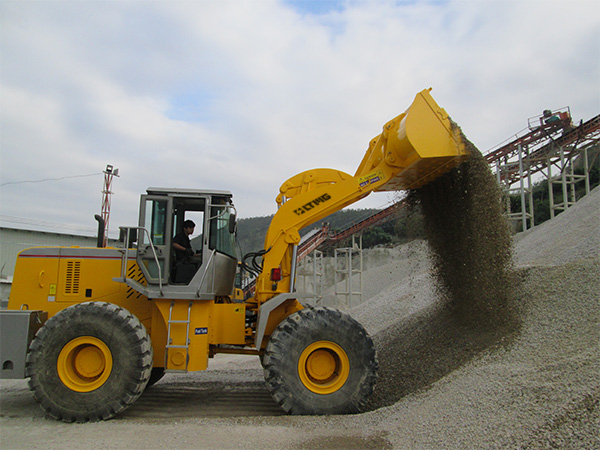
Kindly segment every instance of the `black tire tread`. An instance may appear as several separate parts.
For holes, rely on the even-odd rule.
[[[276,329],[271,336],[265,352],[263,364],[265,379],[272,396],[285,412],[291,414],[339,414],[360,412],[365,406],[374,389],[378,364],[374,345],[370,337],[361,325],[350,316],[336,309],[318,306],[303,309],[287,317]],[[356,355],[351,359],[352,373],[348,388],[344,387],[337,394],[323,395],[311,393],[303,387],[297,376],[297,363],[300,352],[310,343],[321,339],[333,341],[342,346],[349,355]],[[325,397],[332,397],[330,403]]]
[[[151,341],[143,324],[133,315],[122,307],[107,302],[84,302],[64,309],[48,320],[39,330],[31,344],[26,362],[26,377],[29,377],[29,386],[35,398],[49,417],[66,422],[86,422],[110,419],[128,408],[143,392],[151,374],[153,362],[153,351]],[[126,367],[117,367],[119,361],[114,361],[113,372],[123,374],[122,384],[114,394],[95,403],[86,396],[71,391],[62,384],[57,376],[48,375],[51,371],[47,361],[53,360],[48,354],[48,347],[65,340],[59,336],[68,336],[69,341],[82,333],[76,330],[83,324],[99,330],[102,325],[108,324],[121,335],[134,354],[133,360],[128,360]],[[58,398],[60,392],[65,398]]]

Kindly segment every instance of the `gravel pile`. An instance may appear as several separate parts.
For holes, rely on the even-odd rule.
[[[599,400],[600,396],[600,188],[597,188],[574,206],[551,221],[515,237],[516,276],[520,282],[512,284],[512,311],[518,314],[519,321],[503,327],[491,326],[487,321],[463,320],[433,288],[427,274],[399,272],[398,282],[351,312],[372,334],[377,347],[380,364],[380,379],[370,405],[371,412],[363,415],[375,429],[385,430],[392,448],[600,448]]]
[[[599,330],[598,301],[600,265],[597,257],[550,268],[530,268],[518,270],[523,282],[516,298],[522,303],[521,329],[515,334],[487,335],[456,322],[443,311],[431,306],[402,319],[398,323],[375,335],[381,358],[390,369],[380,384],[373,403],[388,405],[363,415],[368,421],[367,429],[385,429],[391,448],[437,448],[452,449],[475,448],[600,448],[599,402],[600,394],[600,364],[598,354]]]
[[[598,257],[600,248],[600,191],[597,187],[565,212],[560,214],[553,219],[516,236],[515,258],[518,265],[543,266],[564,264],[584,258]]]
[[[388,288],[401,291],[405,289],[400,282],[405,279],[417,282],[420,279],[429,278],[431,269],[429,258],[429,248],[426,242],[422,240],[417,240],[394,248],[383,248],[363,249],[362,295],[363,301],[369,300],[370,305],[384,291]],[[325,285],[326,289],[322,300],[323,304],[336,307],[345,310],[349,305],[335,296],[335,288],[332,277]],[[332,273],[335,269],[333,258],[324,258],[325,266],[325,273]],[[352,279],[352,285],[354,292],[359,290],[359,275],[355,274]],[[337,287],[339,292],[347,291],[346,279],[339,281]],[[425,289],[430,283],[421,283],[418,290]],[[402,292],[397,292],[398,303],[401,304]],[[412,292],[417,288],[408,286],[408,292]],[[397,316],[391,316],[390,320],[394,321]],[[358,298],[352,299],[358,303]],[[368,314],[364,318],[368,321]],[[366,308],[372,309],[371,305]]]

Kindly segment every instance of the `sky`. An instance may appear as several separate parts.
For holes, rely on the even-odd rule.
[[[371,138],[381,133],[382,124],[406,110],[418,92],[432,86],[432,96],[459,125],[470,140],[484,153],[526,127],[527,119],[547,109],[570,108],[574,121],[586,120],[600,113],[600,3],[582,0],[390,1],[343,0],[329,1],[276,0],[164,1],[59,1],[1,0],[0,9],[0,226],[94,235],[102,203],[103,171],[108,164],[120,170],[112,182],[110,236],[118,235],[118,225],[137,225],[139,197],[150,186],[228,190],[233,192],[239,218],[274,214],[280,184],[297,173],[322,166],[354,174]],[[354,207],[384,207],[394,196],[383,192],[356,203]]]

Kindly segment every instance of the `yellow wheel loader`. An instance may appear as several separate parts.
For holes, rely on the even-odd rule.
[[[334,169],[315,169],[299,173],[283,183],[276,200],[279,207],[268,229],[263,250],[250,256],[255,259],[256,293],[249,299],[233,295],[238,260],[235,243],[235,210],[230,192],[221,191],[151,188],[141,198],[138,227],[121,227],[122,246],[102,248],[100,231],[98,248],[63,247],[29,248],[18,255],[8,307],[0,313],[2,378],[29,378],[30,389],[49,417],[68,422],[82,422],[108,419],[122,412],[165,373],[183,373],[207,369],[209,358],[219,353],[248,354],[260,357],[269,391],[285,412],[293,414],[338,414],[359,412],[373,391],[376,379],[377,359],[372,340],[361,325],[345,313],[331,308],[307,306],[295,287],[297,251],[301,229],[366,196],[371,192],[418,188],[456,166],[468,156],[459,132],[453,128],[448,116],[426,90],[419,93],[407,111],[385,124],[382,133],[373,139],[354,176]],[[195,224],[197,236],[180,259],[173,241],[190,218]]]

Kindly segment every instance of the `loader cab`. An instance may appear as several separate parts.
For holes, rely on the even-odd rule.
[[[139,227],[145,230],[140,232],[137,250],[137,262],[149,286],[160,284],[168,291],[163,294],[179,298],[203,298],[210,299],[231,294],[237,265],[237,255],[235,243],[235,212],[231,193],[226,191],[209,191],[184,189],[148,188],[146,194],[141,196]],[[178,234],[184,233],[184,223],[188,220],[194,221],[195,226],[192,234],[188,236],[191,246],[191,250],[183,259],[173,247],[173,241]]]

